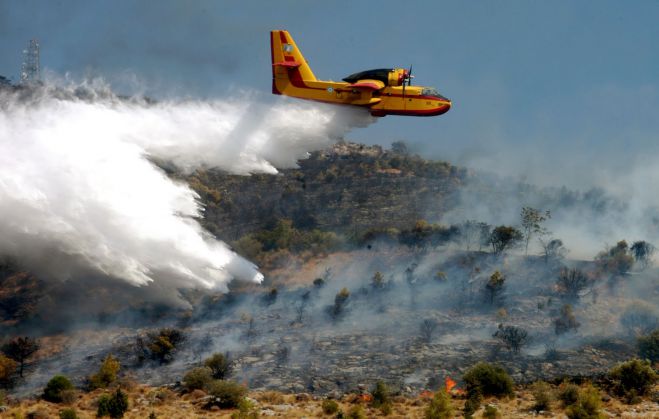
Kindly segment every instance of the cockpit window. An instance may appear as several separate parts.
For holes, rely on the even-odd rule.
[[[448,99],[440,94],[435,88],[431,87],[427,88],[423,88],[421,94],[424,96],[431,96],[436,97],[443,100],[448,100]]]

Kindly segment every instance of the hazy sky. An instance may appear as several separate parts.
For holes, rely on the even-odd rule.
[[[30,37],[40,39],[42,67],[59,74],[103,76],[121,90],[139,86],[159,98],[176,96],[220,98],[244,89],[260,91],[264,100],[270,100],[269,29],[289,29],[318,77],[337,80],[359,70],[383,67],[407,67],[413,63],[416,84],[435,86],[455,103],[453,109],[443,116],[431,118],[386,117],[366,129],[355,130],[348,138],[385,145],[404,138],[423,155],[449,159],[458,163],[525,176],[532,181],[580,186],[599,183],[639,162],[655,166],[659,146],[659,1],[437,1],[245,1],[0,1],[0,74],[18,78],[22,50]]]

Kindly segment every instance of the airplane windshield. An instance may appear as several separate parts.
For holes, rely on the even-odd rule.
[[[423,88],[422,92],[420,93],[424,96],[431,96],[439,98],[444,100],[448,100],[448,99],[441,95],[435,88],[431,87],[427,88]]]

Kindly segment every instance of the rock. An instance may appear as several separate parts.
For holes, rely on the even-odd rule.
[[[263,416],[275,416],[276,414],[276,412],[270,409],[264,409],[260,411],[260,414]]]
[[[296,394],[296,401],[301,402],[299,401],[304,401],[306,402],[311,400],[311,396],[309,394],[305,393],[298,393],[300,394]]]
[[[281,405],[276,405],[272,406],[272,410],[273,409],[276,411],[282,412],[286,412],[294,408],[294,406],[290,404],[279,404]]]

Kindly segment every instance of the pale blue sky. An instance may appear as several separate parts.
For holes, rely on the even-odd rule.
[[[0,0],[0,74],[17,77],[20,66],[20,53],[28,39],[36,36],[42,44],[42,66],[59,74],[104,76],[121,89],[134,73],[154,96],[222,97],[234,89],[254,89],[270,99],[269,29],[289,29],[318,77],[336,79],[367,68],[414,66],[415,83],[434,86],[454,101],[454,108],[443,116],[431,118],[385,117],[372,126],[350,133],[352,139],[385,145],[404,138],[423,155],[450,159],[458,163],[525,176],[531,180],[580,186],[595,183],[590,176],[619,171],[640,160],[657,161],[659,142],[659,1],[415,1],[349,1],[323,2],[296,0],[264,1],[22,1]]]

